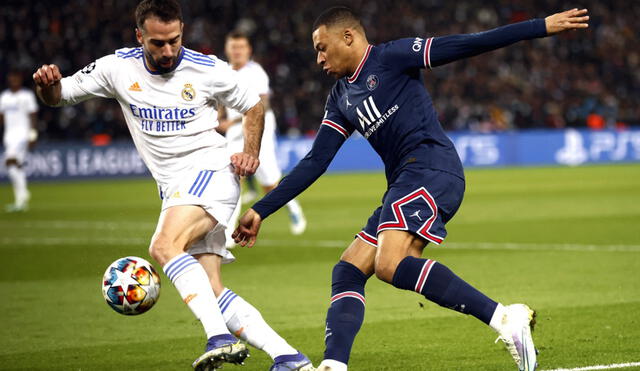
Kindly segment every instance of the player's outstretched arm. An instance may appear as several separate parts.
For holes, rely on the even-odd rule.
[[[258,103],[245,112],[243,119],[243,125],[244,147],[243,152],[231,155],[231,162],[234,167],[236,174],[242,176],[253,175],[259,166],[259,154],[264,125],[264,108],[262,102]]]
[[[239,225],[232,235],[236,243],[245,246],[254,246],[260,226],[263,220],[286,204],[306,189],[325,172],[337,152],[346,139],[341,133],[322,125],[310,151],[278,185],[278,186],[253,205],[239,220]]]
[[[569,30],[588,28],[588,18],[586,9],[573,9],[568,11],[554,14],[543,19],[534,19],[507,25],[483,32],[468,34],[452,35],[433,38],[429,48],[427,48],[425,57],[426,67],[434,67],[504,47],[523,40],[545,37]]]
[[[242,246],[252,247],[255,243],[262,221],[262,219],[258,213],[252,209],[248,209],[242,216],[239,220],[239,224],[233,233],[232,237],[234,241]]]
[[[33,79],[36,85],[36,93],[41,100],[47,105],[52,106],[59,104],[61,97],[61,85],[60,80],[63,78],[57,65],[53,64],[47,64],[39,68],[33,75]]]

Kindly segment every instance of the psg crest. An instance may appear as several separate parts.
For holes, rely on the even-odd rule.
[[[379,84],[379,80],[377,76],[372,74],[367,77],[366,84],[368,90],[372,91],[377,88],[377,87]]]

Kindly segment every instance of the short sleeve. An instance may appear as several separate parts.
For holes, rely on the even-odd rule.
[[[397,68],[401,70],[405,70],[411,68],[431,68],[430,57],[430,51],[433,38],[424,39],[419,37],[413,38],[404,38],[389,42],[385,44],[382,54],[382,60],[386,65]]]
[[[341,134],[345,139],[349,137],[355,130],[355,129],[342,114],[338,108],[336,95],[335,88],[328,97],[325,106],[325,114],[320,127],[325,126],[330,128]]]
[[[61,92],[62,98],[59,105],[64,105],[75,104],[94,97],[114,98],[114,88],[110,82],[110,73],[113,66],[117,64],[116,55],[109,55],[101,58],[91,63],[71,76],[61,79],[62,88]]]
[[[252,78],[252,83],[253,87],[257,93],[257,94],[262,95],[269,95],[270,91],[269,82],[269,78],[265,70],[260,65],[256,63],[254,72]]]
[[[29,114],[34,113],[38,111],[38,107],[37,102],[35,95],[31,90],[27,90],[26,99],[26,109]]]
[[[214,73],[213,90],[213,98],[229,108],[235,109],[241,113],[244,113],[257,104],[260,99],[255,90],[246,82],[241,79],[236,71],[233,70],[227,63],[217,59],[216,62],[216,69]]]
[[[5,94],[3,93],[1,94],[0,95],[0,113],[4,113],[6,109],[5,106],[5,98],[4,100]]]

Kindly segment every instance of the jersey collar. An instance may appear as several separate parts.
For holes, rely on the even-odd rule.
[[[184,54],[184,47],[181,47],[179,55],[177,61],[176,65],[169,71],[165,73],[170,73],[176,70],[177,68],[180,64],[183,58]],[[154,71],[150,70],[147,64],[146,60],[146,56],[143,52],[143,64],[145,68],[150,74],[154,75],[158,75],[162,74],[162,73],[158,71]]]
[[[369,44],[356,70],[353,74],[353,75],[347,78],[348,83],[354,83],[357,79],[367,59],[373,46]]]

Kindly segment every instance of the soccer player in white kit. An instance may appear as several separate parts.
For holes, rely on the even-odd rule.
[[[259,156],[260,164],[255,174],[255,178],[263,188],[265,194],[275,188],[282,177],[282,172],[278,164],[276,153],[276,123],[275,116],[270,106],[269,96],[271,92],[269,86],[269,77],[260,64],[251,59],[252,55],[252,48],[248,36],[240,32],[232,32],[226,36],[225,47],[225,53],[231,66],[238,74],[241,79],[252,86],[259,95],[262,102],[265,107],[265,118],[264,131],[261,144],[261,151]],[[226,115],[225,119],[220,120],[220,124],[217,130],[224,133],[228,141],[228,146],[232,153],[239,151],[243,147],[242,114],[233,108],[225,108]],[[291,221],[290,228],[292,234],[297,235],[301,234],[305,231],[307,223],[298,200],[294,199],[286,204]],[[230,225],[235,226],[238,219],[241,207],[239,202],[232,217]],[[234,228],[227,228],[227,247],[234,246],[231,236]]]
[[[4,157],[8,175],[13,188],[14,196],[14,203],[6,206],[7,212],[27,211],[30,194],[27,187],[27,176],[23,167],[28,149],[37,140],[36,115],[38,108],[34,93],[22,86],[22,76],[18,71],[13,71],[8,74],[8,82],[9,88],[2,92],[0,96],[0,122],[4,122],[4,135],[3,142],[5,150]]]
[[[149,248],[150,255],[159,263],[186,303],[202,324],[208,339],[204,353],[192,365],[197,370],[214,370],[226,363],[242,363],[248,355],[248,349],[230,332],[267,353],[275,360],[271,370],[312,370],[311,362],[270,328],[256,309],[222,284],[220,268],[221,264],[234,261],[233,255],[226,250],[224,232],[239,197],[239,177],[254,173],[259,164],[258,157],[263,124],[264,109],[257,94],[238,78],[235,73],[224,61],[182,47],[183,22],[181,10],[177,0],[144,0],[136,8],[136,37],[142,47],[118,49],[114,54],[102,57],[71,76],[63,79],[57,65],[44,65],[33,74],[39,97],[48,105],[59,106],[77,103],[93,97],[114,98],[119,102],[138,152],[157,182],[162,204],[159,220]],[[214,130],[217,125],[216,107],[220,104],[230,106],[243,114],[244,148],[229,157],[225,139]]]

